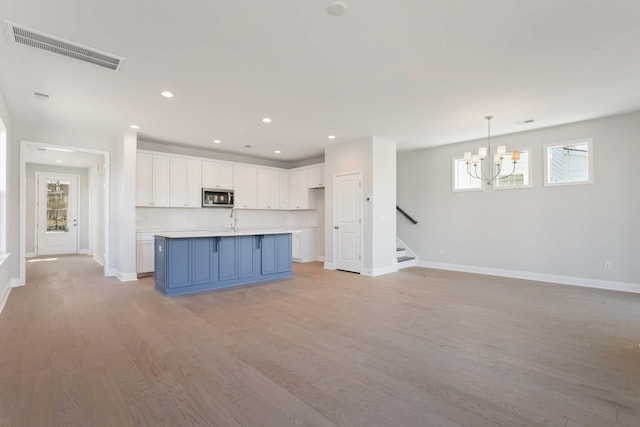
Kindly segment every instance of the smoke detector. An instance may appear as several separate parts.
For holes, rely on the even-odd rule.
[[[334,16],[341,16],[345,14],[348,8],[346,3],[342,1],[335,1],[330,3],[327,9],[329,13],[330,14]]]

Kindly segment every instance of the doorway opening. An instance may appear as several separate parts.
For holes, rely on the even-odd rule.
[[[20,141],[20,276],[18,285],[24,285],[26,277],[25,271],[27,258],[38,256],[62,254],[80,254],[91,255],[94,261],[101,265],[105,276],[110,275],[109,240],[109,152],[105,151],[26,141]]]

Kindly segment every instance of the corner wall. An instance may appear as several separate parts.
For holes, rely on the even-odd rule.
[[[637,289],[627,284],[640,285],[640,182],[635,173],[640,155],[640,112],[492,138],[493,146],[505,145],[513,149],[530,147],[532,151],[532,188],[495,190],[490,187],[483,191],[452,193],[452,158],[477,149],[484,140],[398,153],[398,204],[420,223],[414,226],[403,218],[398,219],[398,235],[420,258],[422,265],[455,270],[484,272],[491,274],[618,289]],[[543,144],[573,140],[585,137],[593,137],[594,159],[594,184],[550,187],[543,186]],[[603,270],[604,260],[613,261],[613,270]]]

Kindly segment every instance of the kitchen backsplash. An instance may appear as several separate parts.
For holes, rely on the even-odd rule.
[[[141,208],[136,208],[136,231],[201,230],[221,230],[228,229],[233,226],[233,220],[230,216],[232,209],[212,208],[200,208],[196,209],[178,208]],[[264,210],[249,210],[233,209],[233,215],[237,217],[237,226],[241,229],[278,228],[294,227],[298,228],[317,227],[317,214],[315,210],[288,211]]]

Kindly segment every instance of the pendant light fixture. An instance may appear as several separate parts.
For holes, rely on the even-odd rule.
[[[520,158],[520,151],[513,151],[511,155],[511,161],[513,164],[513,170],[507,175],[501,175],[504,158],[506,151],[506,146],[498,146],[495,154],[491,155],[491,132],[490,123],[494,116],[486,116],[488,130],[487,147],[480,147],[477,154],[472,154],[472,152],[465,152],[464,157],[467,167],[467,172],[471,177],[485,181],[488,185],[492,185],[496,179],[501,179],[511,176],[515,171],[516,165]],[[492,162],[490,157],[486,162],[487,166],[485,171],[485,161],[488,155],[494,157]],[[495,173],[492,169],[492,164],[495,164]]]

